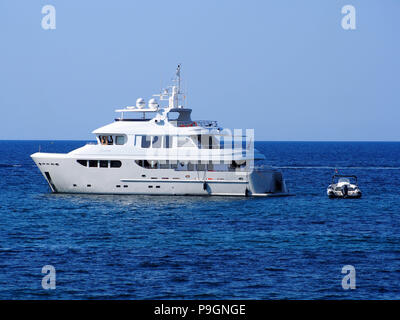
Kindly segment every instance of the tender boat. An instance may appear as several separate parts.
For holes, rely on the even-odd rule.
[[[328,186],[327,191],[327,195],[331,198],[360,198],[362,194],[357,184],[357,177],[354,175],[339,175],[335,174],[332,179],[332,184]],[[355,179],[354,183],[350,183],[350,179]],[[336,183],[334,182],[338,179]]]
[[[162,91],[148,102],[147,107],[144,99],[138,98],[135,105],[116,110],[120,115],[114,122],[93,131],[96,137],[96,144],[90,143],[66,154],[37,152],[31,156],[54,193],[135,194],[170,195],[218,195],[241,196],[285,196],[289,195],[282,173],[277,169],[265,164],[265,156],[254,148],[254,130],[231,130],[220,127],[216,121],[192,120],[191,115],[192,110],[188,108],[180,86],[180,65],[178,65],[173,85]]]

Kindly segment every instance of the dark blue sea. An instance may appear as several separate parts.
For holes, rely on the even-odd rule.
[[[47,184],[29,156],[40,148],[46,152],[66,152],[83,145],[84,141],[0,141],[0,299],[400,299],[400,143],[358,142],[257,142],[256,147],[265,154],[270,164],[281,168],[290,191],[297,196],[284,198],[142,196],[81,195],[51,194]],[[363,195],[362,199],[328,199],[325,192],[336,167],[341,174],[357,174]],[[53,265],[56,270],[56,290],[44,290],[41,286],[43,265]],[[356,271],[356,289],[343,290],[341,282],[344,276],[341,272],[343,265],[353,265]]]

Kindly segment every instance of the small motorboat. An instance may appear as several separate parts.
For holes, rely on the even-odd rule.
[[[328,186],[327,191],[327,195],[331,198],[360,198],[362,194],[357,184],[357,177],[354,175],[339,175],[335,174],[332,179],[332,184]],[[350,183],[350,179],[355,179],[354,183]],[[334,182],[338,179],[336,183]]]

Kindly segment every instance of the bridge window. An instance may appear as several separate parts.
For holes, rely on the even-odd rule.
[[[124,145],[125,143],[125,136],[116,136],[115,139],[115,144],[118,145]]]
[[[101,135],[98,137],[101,145],[121,145],[125,144],[126,140],[125,136],[121,135],[115,135],[117,136],[109,135]]]
[[[113,136],[109,135],[107,136],[99,136],[99,140],[102,145],[113,145],[114,143],[114,141]]]

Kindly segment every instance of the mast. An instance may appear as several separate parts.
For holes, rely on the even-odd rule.
[[[180,85],[181,81],[180,76],[180,72],[181,64],[178,64],[176,72],[177,79],[178,85],[178,92],[176,93],[180,94],[181,93],[180,90]]]
[[[176,84],[172,86],[172,91],[171,95],[169,99],[169,107],[174,108],[180,107],[179,106],[179,94],[181,94],[180,86],[181,82],[180,74],[181,64],[178,64],[176,71],[176,78],[173,80]]]

